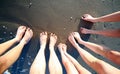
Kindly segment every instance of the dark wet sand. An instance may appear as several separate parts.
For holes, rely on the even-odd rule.
[[[11,0],[0,0],[0,21],[7,21],[17,23],[19,23],[12,26],[15,26],[11,28],[10,26],[6,25],[6,26],[11,29],[9,30],[14,32],[12,35],[14,36],[16,30],[19,25],[17,24],[22,24],[28,26],[32,28],[34,32],[34,36],[30,43],[23,49],[23,52],[21,56],[18,60],[10,69],[13,74],[28,74],[29,70],[29,68],[35,57],[39,49],[39,33],[43,31],[47,31],[49,33],[55,33],[58,37],[58,43],[60,42],[67,43],[70,50],[69,53],[77,59],[79,60],[79,62],[93,73],[95,73],[92,69],[87,66],[81,59],[81,58],[78,58],[79,57],[79,56],[76,50],[75,51],[73,47],[70,47],[69,43],[67,40],[67,38],[70,32],[75,31],[79,31],[79,28],[85,24],[87,23],[88,25],[93,23],[90,23],[80,20],[81,16],[86,13],[88,13],[94,16],[99,16],[114,12],[119,10],[120,6],[120,1],[118,0],[89,0],[47,0]],[[46,51],[46,59],[48,63],[49,54],[48,50],[48,48]],[[89,36],[81,36],[86,40],[88,40]],[[58,51],[56,50],[59,59],[61,59]],[[99,25],[103,25],[103,23],[96,23]],[[9,40],[9,38],[3,41]],[[10,35],[5,35],[8,37]],[[94,28],[95,27],[96,29],[96,26],[92,27]],[[100,29],[102,29],[101,26]],[[87,27],[89,26],[84,26]],[[98,25],[97,28],[99,27]],[[5,37],[2,35],[1,36]],[[8,30],[7,28],[6,30]],[[94,38],[93,36],[92,38]],[[1,41],[2,43],[2,40]],[[64,71],[65,73],[65,70]]]

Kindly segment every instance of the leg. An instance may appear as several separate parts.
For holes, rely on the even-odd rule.
[[[110,37],[120,37],[120,29],[110,30],[98,30],[100,31],[95,30],[91,30],[83,28],[81,28],[81,33],[86,34],[96,34]]]
[[[78,60],[76,60],[70,55],[69,55],[64,47],[67,45],[63,44],[63,51],[65,56],[66,54],[66,56],[72,63],[76,68],[79,73],[80,74],[91,74],[88,70],[81,66],[77,61]]]
[[[107,58],[113,62],[119,65],[120,65],[120,52],[115,51],[110,49],[110,48],[100,45],[94,43],[83,41],[80,37],[79,33],[78,32],[74,32],[73,34],[76,39],[77,39],[80,44],[82,44],[96,53],[101,55]],[[117,59],[116,60],[116,58],[117,58]]]
[[[1,44],[0,45],[0,55],[1,55],[9,48],[16,43],[20,41],[26,29],[26,27],[24,26],[20,26],[17,31],[16,37],[13,39],[8,41]]]
[[[47,40],[47,32],[43,32],[41,33],[40,34],[40,42],[41,46],[39,51],[30,69],[30,74],[45,74],[46,64],[44,51],[45,51]]]
[[[50,53],[49,66],[50,74],[62,74],[62,67],[60,63],[54,50],[54,47],[57,40],[57,36],[55,34],[51,33],[50,38],[50,44],[49,45]]]
[[[119,74],[120,72],[120,70],[103,61],[99,59],[98,59],[83,49],[77,44],[73,36],[73,32],[69,37],[69,40],[74,47],[76,48],[83,59],[87,64],[97,72],[99,73],[97,74],[114,74],[112,73]],[[88,58],[88,56],[89,56],[89,57]]]
[[[78,71],[77,70],[70,60],[65,56],[64,51],[65,49],[66,51],[67,47],[65,44],[61,44],[61,42],[58,46],[59,50],[61,54],[62,60],[62,62],[67,72],[67,74],[78,74]]]
[[[116,22],[120,21],[120,11],[119,11],[109,14],[99,17],[97,17],[95,18],[88,14],[83,15],[82,19],[87,21],[94,22]]]
[[[0,74],[1,74],[8,68],[17,60],[20,55],[23,48],[25,44],[27,44],[33,35],[33,34],[32,30],[28,28],[27,31],[26,31],[24,36],[20,43],[15,47],[14,48],[10,50],[2,56],[0,58]]]

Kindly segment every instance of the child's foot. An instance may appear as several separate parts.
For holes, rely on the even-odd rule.
[[[66,52],[67,48],[67,45],[62,43],[59,43],[58,48],[60,52],[63,52],[61,51]]]
[[[51,33],[50,36],[50,42],[49,47],[54,47],[57,41],[57,36],[53,33]]]
[[[20,41],[24,44],[27,44],[29,42],[33,35],[33,33],[32,29],[28,28],[26,31],[24,36],[22,40]]]
[[[46,46],[47,40],[47,32],[44,32],[40,33],[40,41],[42,47],[42,45]]]
[[[18,43],[22,38],[25,32],[26,28],[25,26],[20,26],[17,31],[15,39],[17,40]]]
[[[85,28],[80,28],[80,32],[84,34],[89,34],[90,32],[91,31]]]

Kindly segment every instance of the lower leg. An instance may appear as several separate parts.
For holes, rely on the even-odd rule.
[[[20,55],[23,48],[25,44],[27,44],[33,35],[33,33],[31,29],[27,29],[27,30],[24,37],[23,38],[19,44],[15,47],[6,53],[2,56],[0,58],[0,74],[2,73],[16,61]]]
[[[96,53],[101,55],[107,58],[113,62],[119,65],[120,65],[120,52],[114,51],[109,48],[105,46],[96,44],[94,43],[83,41],[80,36],[78,32],[73,32],[73,36],[77,39],[80,44],[82,44]],[[116,60],[116,58],[117,58],[117,59]]]
[[[18,58],[19,57],[24,46],[24,45],[25,44],[21,43],[19,44],[15,47],[6,53],[2,56],[0,58],[0,65],[1,63],[0,70],[0,74],[2,73],[14,63]]]
[[[96,34],[110,37],[120,37],[120,29],[110,30],[98,30],[100,31],[95,30],[91,30],[83,28],[81,28],[81,33],[86,34]]]
[[[50,74],[62,74],[62,67],[60,63],[54,50],[54,47],[57,40],[57,36],[55,34],[51,33],[50,38],[50,44],[49,45],[50,53],[49,66]]]
[[[99,59],[98,59],[91,54],[81,48],[77,49],[79,52],[84,61],[92,68],[99,74],[114,74],[112,73],[119,74],[120,72],[120,70],[109,64]],[[89,56],[89,57],[88,58],[88,56]],[[109,68],[109,69],[108,70],[108,68]]]
[[[87,64],[100,74],[111,74],[115,73],[116,74],[120,73],[120,70],[119,70],[116,68],[103,61],[98,59],[83,49],[77,44],[73,36],[73,35],[72,33],[69,37],[69,40],[74,47],[76,48],[83,59]],[[109,66],[109,70],[108,68]],[[88,58],[88,56],[89,56],[89,57]]]
[[[26,27],[24,26],[20,26],[17,31],[16,37],[13,39],[8,41],[1,44],[0,45],[0,56],[2,54],[13,45],[21,40],[22,37],[26,29]]]
[[[72,65],[73,63],[79,73],[80,74],[92,74],[90,72],[79,64],[77,60],[76,60],[70,55],[65,51],[64,52],[67,57],[72,63]]]
[[[74,65],[75,64],[71,64],[73,63],[65,56],[64,51],[65,50],[67,49],[67,46],[63,44],[60,43],[58,46],[61,56],[62,60],[62,62],[67,72],[67,74],[78,74],[78,72]]]
[[[45,50],[47,41],[47,32],[43,32],[41,33],[40,34],[40,42],[41,46],[40,44],[40,49],[32,65],[30,69],[30,74],[45,74],[46,65],[45,56],[45,52],[44,54]]]

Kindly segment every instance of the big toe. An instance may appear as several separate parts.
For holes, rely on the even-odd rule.
[[[51,33],[51,37],[54,37],[52,38],[57,39],[57,35],[53,33]]]

